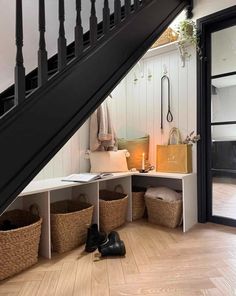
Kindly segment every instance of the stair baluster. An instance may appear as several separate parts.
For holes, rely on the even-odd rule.
[[[59,29],[58,48],[58,70],[61,71],[66,65],[66,50],[67,52],[66,45],[65,30],[64,25],[65,17],[64,0],[59,0]]]
[[[121,21],[121,1],[119,0],[115,0],[114,7],[114,19],[115,25],[118,25]]]
[[[97,40],[97,22],[96,11],[95,4],[96,0],[91,0],[91,8],[90,25],[90,43],[91,47],[92,45],[93,47]]]
[[[103,16],[103,33],[104,35],[109,31],[110,27],[110,13],[109,4],[108,0],[104,0]]]
[[[48,78],[48,74],[47,55],[45,38],[45,0],[39,0],[39,29],[40,37],[39,41],[38,60],[38,86],[42,86],[47,80]]]
[[[135,11],[138,10],[140,3],[140,1],[138,0],[134,0],[134,9]]]
[[[16,56],[15,77],[15,105],[17,105],[24,101],[25,97],[25,72],[23,56],[22,47],[23,49],[23,29],[22,8],[22,0],[16,0],[16,48],[17,48],[16,52]]]
[[[81,16],[81,0],[76,0],[76,18],[75,35],[75,56],[78,57],[80,56],[83,51],[83,30]]]
[[[130,15],[131,11],[131,0],[125,0],[125,15],[126,17]]]
[[[191,19],[193,16],[193,0],[189,0],[189,4],[186,8],[186,18]]]

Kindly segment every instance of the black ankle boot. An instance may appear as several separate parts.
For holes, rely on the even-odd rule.
[[[126,253],[126,251],[124,243],[120,238],[119,234],[115,231],[112,231],[108,236],[108,242],[102,245],[98,248],[102,256],[124,256]]]
[[[98,225],[96,224],[92,224],[88,229],[87,233],[87,237],[85,249],[86,252],[94,252],[100,245],[105,244],[107,240],[107,236],[106,233],[100,232],[98,230]]]

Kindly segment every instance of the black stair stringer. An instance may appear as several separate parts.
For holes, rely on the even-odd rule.
[[[105,42],[98,42],[96,47],[91,50],[79,61],[74,60],[59,74],[48,81],[45,85],[34,92],[21,104],[13,109],[0,119],[0,163],[1,167],[0,186],[0,215],[16,197],[79,128],[119,82],[141,57],[176,16],[190,3],[186,0],[153,0],[139,12],[133,15],[117,29],[111,32]]]

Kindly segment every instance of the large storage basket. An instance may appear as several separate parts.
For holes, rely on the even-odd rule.
[[[123,193],[123,188],[120,186],[116,186],[114,191],[104,190],[100,190],[99,211],[100,227],[102,231],[108,232],[124,224],[126,220],[127,211],[128,205],[128,198],[127,194]],[[116,191],[121,187],[122,193]]]
[[[148,220],[149,222],[169,227],[170,228],[174,228],[181,224],[182,218],[182,200],[180,200],[169,202],[154,198],[145,197],[145,199],[148,215]]]
[[[145,189],[143,188],[134,187],[132,191],[132,220],[135,220],[140,219],[143,217],[145,210],[145,201],[144,197],[145,193]]]
[[[19,228],[11,230],[4,231],[0,231],[0,280],[2,280],[20,272],[37,263],[38,259],[38,253],[41,230],[42,219],[38,216],[34,215],[27,211],[21,210],[13,210],[3,214],[0,218],[0,225],[2,225],[4,220],[7,220]]]
[[[60,253],[62,253],[73,249],[86,242],[87,229],[88,225],[90,225],[92,221],[93,210],[94,206],[86,202],[68,200],[60,201],[51,204],[51,231],[52,243],[53,251]]]

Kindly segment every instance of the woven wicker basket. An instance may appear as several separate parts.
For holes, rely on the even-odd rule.
[[[85,202],[68,200],[60,201],[51,204],[51,231],[52,243],[53,251],[60,253],[62,253],[73,249],[84,243],[86,241],[87,229],[88,225],[90,225],[92,221],[93,209],[95,207],[90,204]]]
[[[103,231],[108,232],[122,225],[126,222],[126,218],[128,205],[128,197],[127,195],[123,193],[123,189],[122,189],[122,193],[116,192],[117,188],[122,188],[121,186],[116,186],[114,191],[104,190],[100,190],[99,210],[100,228]]]
[[[0,262],[1,260],[0,269],[0,281],[20,272],[37,263],[38,259],[38,252],[41,230],[42,219],[35,215],[34,215],[27,211],[19,210],[13,210],[3,214],[0,218],[0,224],[1,226],[4,220],[8,220],[19,228],[11,230],[4,231],[0,231]]]
[[[140,219],[143,217],[145,210],[145,200],[144,198],[145,190],[136,188],[133,188],[132,197],[132,220],[135,220]]]
[[[182,200],[175,201],[171,202],[169,202],[158,199],[153,198],[145,197],[145,201],[147,209],[148,215],[148,220],[149,222],[169,227],[170,228],[174,228],[180,225],[180,224],[182,220]]]

